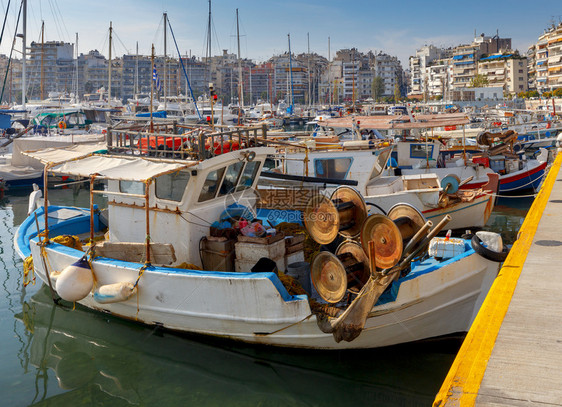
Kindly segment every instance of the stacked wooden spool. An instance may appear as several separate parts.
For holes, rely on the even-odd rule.
[[[322,195],[315,196],[309,201],[304,214],[305,226],[310,236],[317,242],[324,245],[332,243],[339,234],[344,240],[333,253],[323,250],[314,257],[311,270],[311,280],[318,294],[328,303],[338,303],[343,299],[346,293],[357,294],[369,279],[372,273],[394,266],[399,262],[403,255],[404,242],[416,234],[426,222],[422,214],[410,205],[406,204],[395,205],[386,216],[378,214],[368,216],[368,211],[363,198],[357,191],[349,187],[340,187],[334,191],[330,198]]]

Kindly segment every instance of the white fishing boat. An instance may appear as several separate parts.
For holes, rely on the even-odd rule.
[[[53,294],[92,309],[170,329],[223,337],[247,342],[278,346],[321,349],[372,348],[467,331],[497,273],[498,264],[476,253],[469,241],[459,240],[454,255],[419,256],[429,239],[443,227],[446,219],[428,233],[431,223],[427,221],[410,241],[412,248],[394,254],[394,266],[379,269],[379,260],[384,250],[371,251],[370,262],[354,256],[354,271],[362,270],[367,281],[348,287],[342,262],[325,253],[314,258],[311,280],[319,293],[290,294],[281,274],[274,271],[244,272],[202,270],[201,241],[210,235],[210,227],[233,202],[243,203],[248,211],[276,226],[282,213],[255,209],[258,198],[254,191],[265,160],[275,150],[259,147],[234,151],[201,161],[153,159],[139,156],[90,155],[79,158],[62,154],[56,159],[50,152],[47,172],[90,179],[91,195],[103,194],[108,197],[107,215],[101,215],[91,199],[90,208],[48,206],[40,208],[21,224],[14,239],[17,252],[26,260],[32,254],[33,264],[28,271],[50,286]],[[88,250],[56,243],[56,236],[72,235],[98,242]],[[107,191],[97,191],[92,185],[98,179],[107,179]],[[283,238],[278,269],[283,271],[286,258]],[[336,286],[326,285],[325,279],[338,274],[340,278]],[[249,255],[256,247],[244,248],[235,257]],[[343,294],[334,299],[327,294],[343,290]],[[38,151],[34,156],[39,159],[47,157]],[[377,249],[387,244],[379,239]]]
[[[449,214],[456,214],[448,227],[455,229],[469,229],[475,227],[483,227],[491,214],[495,200],[494,194],[497,188],[496,176],[490,171],[493,181],[473,190],[459,190],[459,184],[447,186],[440,179],[438,175],[432,172],[403,175],[388,175],[387,167],[393,146],[379,143],[377,148],[372,141],[347,141],[331,144],[329,149],[325,143],[320,150],[316,149],[313,143],[308,143],[306,153],[301,145],[292,149],[287,147],[285,152],[277,155],[277,167],[262,178],[260,185],[264,188],[290,187],[299,189],[316,188],[325,184],[327,180],[340,181],[342,185],[354,185],[374,212],[381,211],[385,213],[398,203],[408,203],[422,212],[427,219],[434,220]],[[325,186],[330,191],[334,190],[334,186]],[[277,178],[282,180],[271,180]]]

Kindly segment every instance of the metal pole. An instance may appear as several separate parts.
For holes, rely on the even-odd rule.
[[[92,246],[94,241],[94,205],[93,201],[94,191],[94,182],[96,175],[94,174],[95,175],[91,175],[90,180],[90,246]]]
[[[145,210],[146,232],[146,244],[145,248],[146,252],[146,263],[150,263],[150,228],[149,221],[150,219],[149,214],[150,210],[149,205],[149,190],[152,179],[148,179],[145,184]]]

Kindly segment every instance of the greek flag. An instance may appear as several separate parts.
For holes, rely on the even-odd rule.
[[[160,83],[158,74],[156,68],[154,68],[153,71],[153,81],[155,82],[155,86],[158,92],[162,91],[161,90],[161,85]]]

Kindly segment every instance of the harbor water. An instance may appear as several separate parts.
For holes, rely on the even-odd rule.
[[[48,288],[39,283],[23,287],[23,262],[15,253],[12,240],[17,227],[26,217],[28,205],[27,194],[12,195],[0,207],[0,349],[1,355],[0,374],[1,406],[128,406],[132,405],[263,406],[338,406],[361,405],[392,406],[430,406],[437,393],[461,344],[461,336],[372,350],[330,351],[292,350],[251,346],[212,338],[177,334],[87,310],[77,305],[76,309],[54,305]],[[512,243],[533,198],[499,199],[487,228],[501,233],[506,243]],[[88,199],[87,190],[68,189],[49,192],[50,204],[86,206]]]

